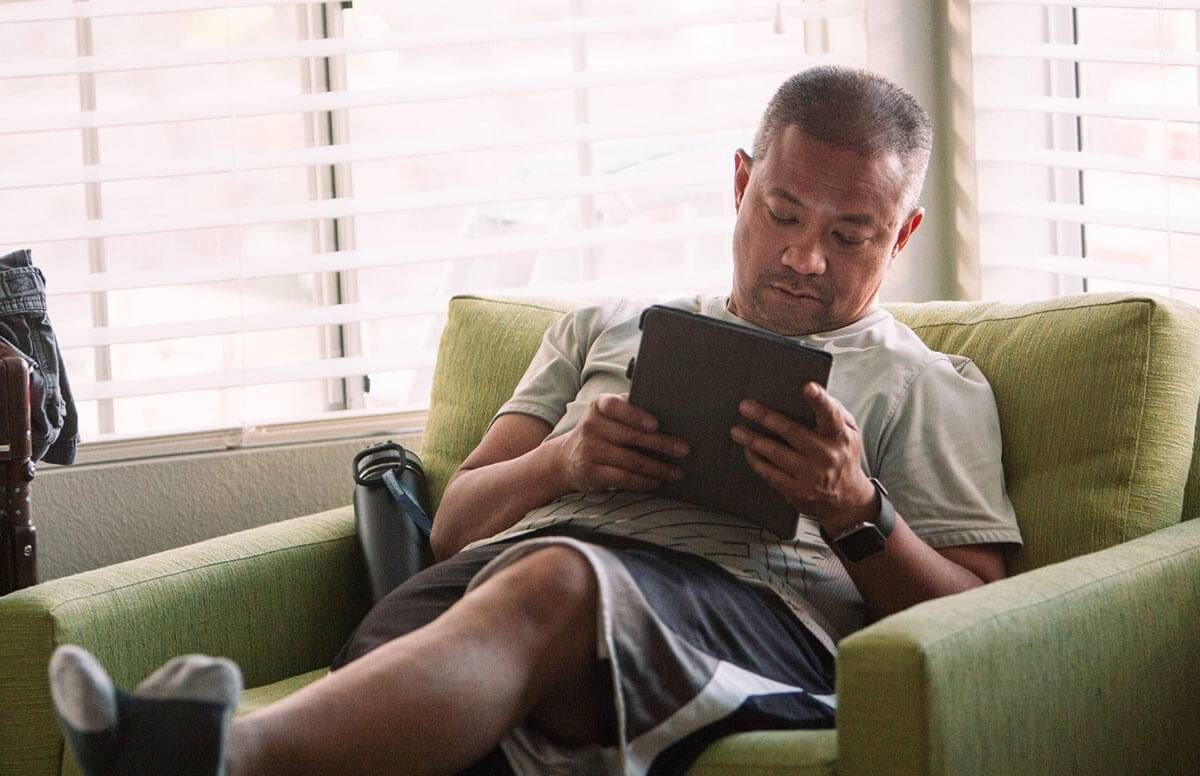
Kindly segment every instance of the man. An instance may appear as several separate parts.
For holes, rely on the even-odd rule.
[[[64,647],[51,664],[52,689],[68,739],[89,774],[124,773],[230,774],[443,773],[508,764],[519,773],[680,773],[708,742],[736,730],[767,727],[826,727],[834,724],[833,673],[836,640],[876,617],[1003,577],[1003,545],[1021,542],[1000,472],[999,425],[988,384],[968,360],[934,353],[874,303],[885,273],[924,219],[917,201],[932,143],[928,116],[907,93],[877,75],[820,67],[786,81],[767,108],[751,155],[739,150],[734,159],[734,280],[729,298],[677,300],[685,309],[790,336],[835,354],[829,389],[799,385],[817,420],[812,429],[748,400],[739,408],[745,418],[777,434],[774,440],[740,424],[728,430],[750,465],[803,514],[801,536],[784,542],[741,520],[652,495],[658,484],[681,477],[687,445],[658,431],[655,418],[626,401],[624,367],[636,347],[639,306],[621,301],[580,309],[552,326],[517,390],[447,486],[432,538],[440,563],[406,583],[375,607],[336,660],[332,675],[225,728],[238,688],[236,671],[225,662],[193,657],[171,662],[129,696],[115,690],[89,655]]]

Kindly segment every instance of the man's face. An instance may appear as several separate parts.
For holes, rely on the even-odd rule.
[[[869,310],[886,271],[922,220],[923,211],[900,212],[906,179],[901,160],[894,154],[866,156],[813,139],[791,124],[778,131],[764,158],[753,160],[739,150],[735,160],[735,201],[737,216],[733,242],[734,278],[729,310],[741,318],[778,333],[791,336],[834,330],[856,321]]]

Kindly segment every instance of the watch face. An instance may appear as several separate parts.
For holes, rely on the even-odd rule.
[[[851,533],[839,537],[836,541],[838,548],[847,559],[852,562],[858,562],[883,550],[886,545],[886,538],[874,524],[864,524]]]

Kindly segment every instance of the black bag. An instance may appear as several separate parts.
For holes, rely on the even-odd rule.
[[[429,497],[424,473],[419,457],[391,440],[362,450],[353,458],[353,472],[356,485],[353,499],[357,534],[368,574],[373,602],[377,602],[408,578],[434,562],[429,540],[432,523],[429,513]]]

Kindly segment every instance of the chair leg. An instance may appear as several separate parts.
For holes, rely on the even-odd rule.
[[[0,596],[37,583],[36,531],[31,515],[30,481],[34,478],[35,466],[31,459],[32,447],[30,417],[30,378],[29,367],[25,359],[5,345],[0,350],[0,474],[3,491],[0,495]]]

